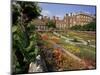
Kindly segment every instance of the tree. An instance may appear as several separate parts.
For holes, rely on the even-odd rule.
[[[48,29],[49,27],[52,31],[55,27],[56,29],[56,26],[54,22],[49,20],[46,25],[48,26]]]
[[[88,24],[82,26],[80,25],[76,25],[70,28],[70,29],[74,30],[85,31],[96,31],[96,22],[94,21],[92,22],[91,22]]]
[[[16,62],[20,65],[14,64],[13,63],[14,67],[13,69],[16,69],[12,71],[15,73],[27,73],[28,71],[28,69],[27,69],[29,65],[30,62],[34,61],[37,54],[38,53],[37,40],[38,34],[37,36],[36,32],[32,33],[32,29],[34,32],[34,27],[32,27],[31,20],[38,17],[40,14],[41,10],[38,5],[37,3],[31,2],[15,1],[13,1],[12,4],[12,32],[13,36],[12,34],[13,46],[12,45],[13,49],[13,51],[12,52],[14,57],[16,57],[16,60],[14,60],[14,58],[13,57],[13,61],[17,61]]]
[[[20,16],[23,18],[24,22],[28,22],[35,18],[38,18],[36,17],[40,16],[41,9],[40,8],[37,4],[38,3],[33,2],[29,2],[19,1],[13,1],[12,3],[12,7],[13,21],[13,25],[17,20],[19,15]]]

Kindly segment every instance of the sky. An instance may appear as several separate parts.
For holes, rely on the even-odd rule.
[[[42,10],[41,14],[45,16],[50,16],[48,17],[56,16],[60,17],[62,19],[66,13],[72,13],[79,12],[83,12],[91,14],[96,14],[96,7],[95,6],[83,5],[75,5],[65,4],[61,4],[47,3],[39,3],[39,5],[42,9]]]

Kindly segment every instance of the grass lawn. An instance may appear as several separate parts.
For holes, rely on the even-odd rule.
[[[60,45],[70,52],[74,54],[82,59],[89,60],[93,62],[95,62],[96,58],[95,60],[96,56],[96,48],[94,47],[92,47],[89,45],[75,44],[66,43],[65,40],[66,39],[60,38],[60,40],[58,44]],[[92,34],[84,32],[75,32],[71,31],[67,33],[59,33],[61,34],[68,38],[72,38],[77,37],[77,40],[79,38],[80,39],[81,38],[85,41],[90,40],[90,44],[95,46],[95,34]],[[69,36],[68,37],[68,35],[69,35]],[[91,42],[91,40],[92,40],[92,41]]]
[[[66,33],[59,33],[69,38],[73,38],[82,39],[85,41],[86,41],[90,40],[90,44],[93,45],[97,44],[95,43],[96,39],[95,35],[96,37],[96,34],[95,33],[89,32],[85,32],[73,31],[69,31]]]

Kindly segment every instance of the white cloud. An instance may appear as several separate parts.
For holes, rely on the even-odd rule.
[[[57,17],[59,17],[59,19],[63,19],[64,16],[57,14],[59,15],[54,15]]]
[[[51,16],[52,15],[50,11],[46,10],[42,10],[41,14],[45,16]]]

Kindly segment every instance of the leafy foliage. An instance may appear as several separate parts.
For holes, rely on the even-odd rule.
[[[96,31],[96,22],[92,22],[88,24],[83,26],[79,25],[76,25],[70,28],[70,29],[74,30],[87,31]]]
[[[12,32],[13,36],[12,34],[13,46],[12,45],[13,49],[13,52],[12,50],[13,56],[13,64],[12,62],[13,73],[27,73],[28,71],[29,63],[33,61],[35,61],[37,54],[38,56],[38,51],[39,49],[37,45],[38,35],[35,31],[34,33],[35,29],[34,25],[32,25],[31,20],[38,17],[39,16],[41,11],[37,4],[38,3],[31,2],[15,1],[13,2],[12,3],[12,18],[13,22],[12,27]]]
[[[52,21],[48,21],[47,24],[48,28],[49,28],[53,29],[57,27],[56,26],[54,22]]]
[[[19,17],[17,16],[22,16],[26,23],[27,22],[28,22],[35,18],[38,18],[36,17],[40,16],[41,9],[40,8],[37,4],[38,3],[33,2],[29,2],[19,1],[15,1],[13,2],[12,3],[12,12],[13,20],[13,24],[17,21]]]

